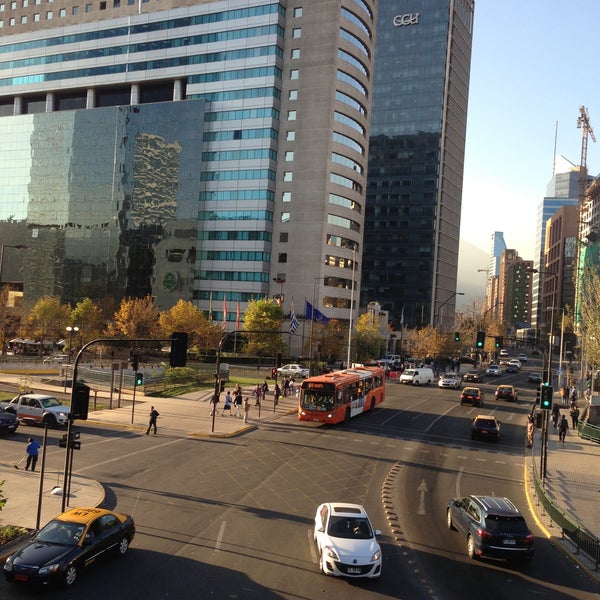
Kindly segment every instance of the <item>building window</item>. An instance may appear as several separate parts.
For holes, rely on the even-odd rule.
[[[289,97],[288,95],[289,100],[297,100],[298,98],[298,90],[290,90],[289,93]]]
[[[292,162],[294,159],[294,151],[286,151],[285,156],[285,161],[288,162]]]
[[[53,11],[47,11],[46,15],[46,19],[48,20],[52,20],[53,18]]]
[[[72,9],[72,14],[74,15],[78,15],[79,13],[79,6],[73,6]]]
[[[26,24],[27,22],[27,16],[23,15],[22,17],[21,15],[21,24]]]
[[[88,13],[92,12],[93,10],[93,4],[86,4],[85,8],[85,12]]]
[[[107,6],[107,2],[105,1],[101,1],[99,4],[99,10],[106,10]]]
[[[278,257],[278,262],[281,263],[287,263],[287,253],[280,253]]]
[[[15,26],[16,24],[16,19],[13,17],[9,19],[9,26]]]
[[[33,21],[35,22],[39,22],[40,20],[40,13],[35,13],[33,16]]]
[[[290,71],[290,80],[297,80],[299,77],[299,70],[297,69],[293,69],[291,70]]]
[[[22,4],[23,8],[25,8],[29,6],[29,0],[23,0]]]
[[[287,191],[289,192],[283,192],[282,197],[282,202],[286,203],[291,202],[292,196],[291,192]]]
[[[5,4],[1,3],[3,4],[0,4],[0,12],[4,12],[5,10]]]
[[[293,180],[293,173],[289,171],[285,171],[283,175],[283,181],[288,182],[294,181]]]
[[[279,237],[279,241],[283,243],[287,243],[288,241],[288,232],[281,232]]]
[[[295,48],[291,50],[291,59],[295,60],[300,59],[300,53],[301,53],[300,49],[296,48]]]
[[[288,223],[290,220],[290,216],[292,215],[288,212],[282,212],[281,215],[281,222],[284,223]]]
[[[120,0],[113,0],[113,7],[115,8],[119,8],[121,4]]]
[[[302,17],[303,13],[303,8],[301,7],[296,7],[293,12],[293,14],[294,18],[298,18]]]
[[[59,11],[59,17],[66,17],[66,8],[61,8]]]
[[[300,28],[293,28],[292,31],[292,38],[297,39],[301,38],[302,29]]]
[[[295,131],[293,130],[291,130],[287,132],[286,137],[286,141],[295,141]]]
[[[297,118],[297,111],[295,110],[289,110],[287,116],[288,121],[295,121]]]
[[[17,8],[17,4],[16,1],[13,1],[12,3],[11,1],[10,8],[14,10],[15,9]]]

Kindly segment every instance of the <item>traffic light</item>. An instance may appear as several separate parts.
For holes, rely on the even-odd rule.
[[[460,342],[460,332],[455,332],[454,337],[454,341],[456,342]]]
[[[479,349],[483,349],[485,344],[485,339],[486,335],[485,332],[479,331],[478,331],[476,335],[476,348]]]
[[[271,378],[274,380],[278,379],[277,378],[277,368],[272,368],[271,371]]]
[[[71,432],[70,437],[70,441],[69,445],[71,449],[77,450],[81,450],[81,442],[78,441],[80,437],[80,432]],[[59,442],[59,447],[66,448],[67,446],[67,440],[68,436],[67,434],[63,434],[62,438]]]
[[[171,337],[172,339],[171,345],[170,364],[171,367],[185,367],[187,358],[188,334],[184,332],[174,332]]]
[[[72,395],[70,418],[75,419],[85,420],[88,418],[88,414],[90,391],[90,387],[80,382],[76,382]]]
[[[503,338],[502,336],[499,336],[495,337],[495,348],[498,349],[502,348],[503,346]]]
[[[544,410],[552,410],[553,406],[553,387],[548,385],[542,385],[541,388],[541,402],[540,407]]]
[[[137,371],[139,367],[139,354],[136,352],[131,351],[130,354],[130,359],[132,370]]]
[[[136,376],[135,385],[138,386],[142,386],[143,384],[143,374],[139,372],[135,374],[137,375]]]

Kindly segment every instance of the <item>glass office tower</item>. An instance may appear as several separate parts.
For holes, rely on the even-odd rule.
[[[389,314],[393,328],[399,329],[402,321],[408,328],[429,325],[452,327],[455,302],[466,124],[474,5],[473,0],[443,0],[428,2],[413,0],[379,2],[370,144],[362,276],[361,306],[377,300]]]

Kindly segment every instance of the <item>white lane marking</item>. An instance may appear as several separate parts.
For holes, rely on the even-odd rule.
[[[461,497],[460,488],[461,481],[464,469],[464,467],[461,467],[457,476],[455,484],[455,495],[456,499]]]
[[[425,493],[428,492],[427,485],[424,478],[417,489],[417,491],[420,493],[418,511],[416,512],[420,515],[426,515],[425,500]]]
[[[425,432],[427,432],[441,419],[454,410],[455,406],[456,405],[452,405],[449,409],[440,415],[430,423],[430,424],[425,430]]]
[[[316,564],[319,562],[315,544],[313,531],[310,529],[308,529],[307,532],[312,562]]]
[[[215,545],[215,552],[219,552],[221,550],[222,542],[226,525],[226,521],[223,521],[221,524]]]
[[[120,461],[128,457],[134,456],[138,454],[159,449],[179,442],[185,441],[185,438],[178,438],[167,441],[161,444],[153,445],[150,447],[145,447],[139,450],[125,454],[120,455],[114,458],[110,459],[77,469],[78,473],[96,468],[103,465],[109,464],[113,462]],[[115,440],[106,440],[108,442]]]

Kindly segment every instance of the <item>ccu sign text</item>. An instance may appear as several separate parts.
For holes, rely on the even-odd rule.
[[[408,14],[398,15],[393,18],[393,24],[395,27],[399,27],[418,24],[419,21],[420,13],[406,13]]]

